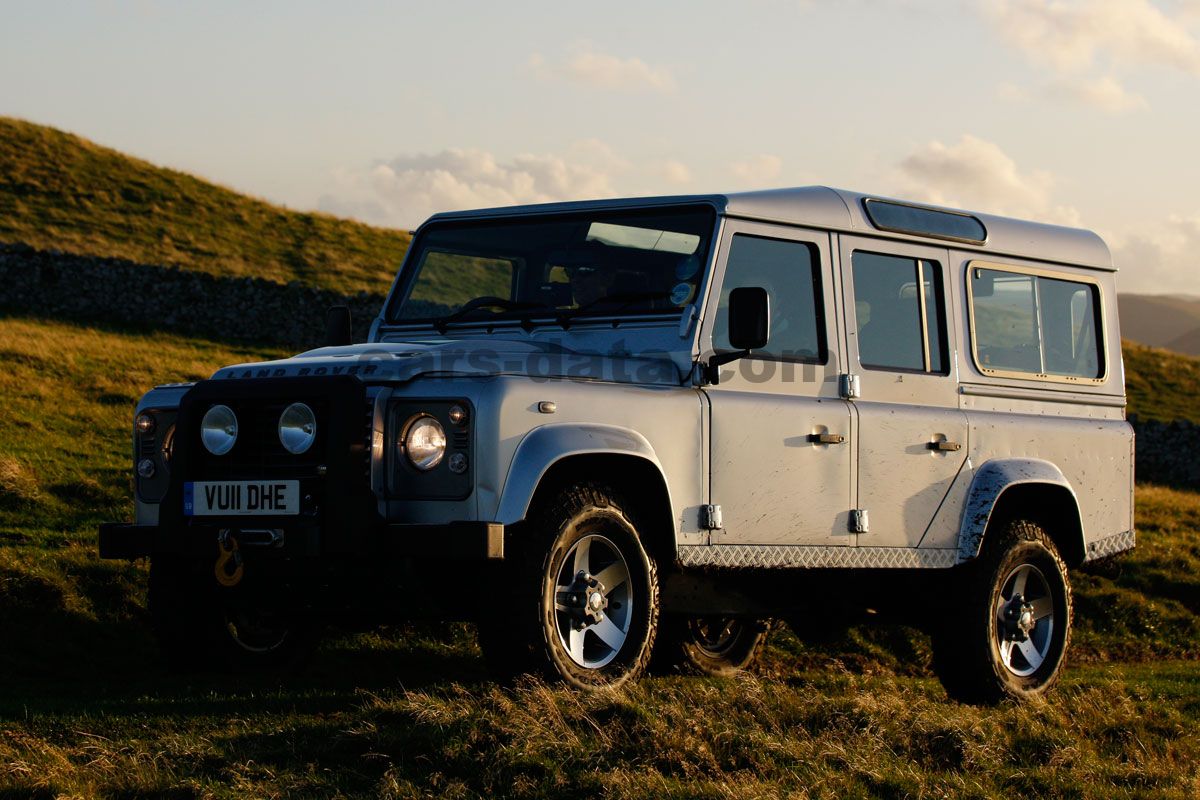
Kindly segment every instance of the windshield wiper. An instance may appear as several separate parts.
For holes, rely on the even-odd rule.
[[[432,321],[433,327],[440,333],[444,335],[450,323],[462,319],[472,312],[486,308],[497,308],[507,311],[527,310],[541,308],[553,311],[552,307],[544,303],[534,302],[515,301],[495,296],[485,296],[472,299],[450,314]]]
[[[643,301],[651,301],[669,298],[671,292],[661,291],[644,291],[640,292],[620,292],[600,297],[577,308],[568,310],[559,314],[556,321],[565,330],[569,329],[570,323],[580,315],[597,307],[609,304],[616,304],[617,306],[613,313],[620,312],[634,302]]]

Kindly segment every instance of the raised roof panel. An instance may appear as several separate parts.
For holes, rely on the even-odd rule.
[[[726,194],[726,213],[735,216],[852,231],[880,233],[867,216],[863,203],[869,199],[913,206],[905,200],[823,187],[801,187],[757,192]],[[921,206],[954,214],[966,214],[978,220],[986,228],[987,238],[983,243],[966,242],[963,247],[971,250],[1094,267],[1112,270],[1112,258],[1107,246],[1098,235],[1090,231],[955,209]],[[897,234],[914,238],[926,238],[919,234]]]
[[[864,205],[867,200],[915,206],[903,200],[818,186],[810,186],[738,193],[642,198],[624,198],[518,206],[438,214],[431,220],[450,220],[541,213],[565,213],[595,209],[623,209],[657,205],[685,205],[691,203],[705,203],[730,216],[849,232],[902,237],[919,240],[946,241],[921,234],[880,230],[868,217]],[[965,238],[954,238],[961,248],[997,255],[1005,255],[1113,270],[1111,254],[1102,239],[1091,231],[960,210],[922,205],[916,207],[968,216],[979,221],[986,229],[986,240],[978,243]]]

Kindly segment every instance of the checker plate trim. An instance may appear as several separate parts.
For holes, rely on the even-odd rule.
[[[871,547],[782,545],[680,545],[678,549],[679,563],[683,566],[706,566],[740,568],[950,568],[958,562],[958,550],[945,548],[926,549]]]
[[[1085,562],[1092,561],[1132,549],[1136,546],[1136,534],[1133,530],[1113,535],[1088,543]]]

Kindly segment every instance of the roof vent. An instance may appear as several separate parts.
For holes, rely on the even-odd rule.
[[[979,219],[968,214],[874,199],[866,199],[863,204],[867,216],[876,229],[977,244],[985,243],[987,236],[987,230]]]

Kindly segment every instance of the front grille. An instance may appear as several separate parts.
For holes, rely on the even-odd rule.
[[[182,399],[176,425],[176,451],[168,494],[162,506],[160,525],[185,525],[201,528],[222,517],[195,519],[184,516],[184,496],[187,482],[220,481],[299,480],[301,514],[279,519],[275,526],[293,527],[336,521],[336,525],[323,526],[318,542],[322,553],[352,552],[363,546],[377,515],[369,480],[364,477],[364,467],[370,464],[364,429],[366,389],[355,376],[316,376],[235,380],[210,380],[197,383]],[[304,402],[314,411],[318,430],[311,448],[299,456],[288,453],[278,439],[278,420],[285,407],[296,402]],[[230,453],[215,457],[204,448],[198,432],[205,412],[218,403],[230,407],[238,418],[238,439]]]

